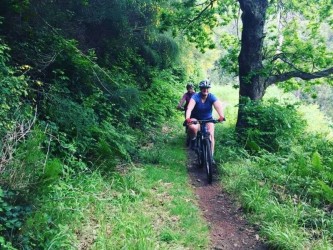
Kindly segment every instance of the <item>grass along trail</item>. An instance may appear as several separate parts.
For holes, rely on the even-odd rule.
[[[171,128],[164,128],[161,138],[150,148],[146,148],[146,161],[153,165],[147,165],[141,170],[145,177],[140,179],[144,185],[150,184],[150,190],[153,192],[151,197],[155,202],[148,202],[146,211],[153,209],[156,211],[152,214],[160,214],[160,218],[152,217],[151,222],[157,231],[158,239],[163,245],[162,249],[218,249],[223,250],[244,249],[253,249],[262,250],[267,249],[258,235],[258,231],[254,228],[245,220],[243,212],[240,207],[231,199],[229,194],[223,191],[217,172],[215,171],[212,185],[207,184],[204,169],[200,169],[196,166],[194,152],[184,147],[185,136],[183,127],[175,127]]]
[[[295,196],[288,196],[287,190],[278,187],[298,184],[299,179],[287,172],[288,168],[280,168],[287,163],[291,166],[296,166],[298,155],[309,155],[309,164],[304,166],[321,166],[311,158],[312,152],[298,147],[299,151],[292,151],[290,156],[264,154],[260,157],[249,155],[244,149],[239,147],[233,138],[235,119],[234,105],[230,105],[226,110],[227,122],[220,126],[216,126],[216,146],[215,159],[218,163],[221,181],[215,173],[213,185],[206,185],[204,172],[196,168],[188,159],[187,150],[184,146],[185,135],[181,120],[167,122],[176,127],[166,127],[158,133],[151,131],[147,138],[152,138],[144,147],[138,148],[139,162],[129,166],[121,166],[119,172],[106,176],[97,171],[70,176],[50,185],[44,197],[40,197],[36,204],[37,209],[31,216],[21,230],[33,238],[34,242],[38,243],[39,249],[90,249],[94,250],[129,249],[264,249],[260,241],[263,236],[271,246],[281,249],[331,249],[331,215],[314,207],[304,201],[296,203]],[[246,209],[250,224],[245,219],[242,209]],[[260,225],[260,234],[251,225]],[[316,227],[307,229],[310,222]],[[236,200],[231,199],[230,192]],[[232,97],[231,93],[224,96]],[[321,146],[329,152],[328,148]]]
[[[185,135],[182,127],[168,128],[163,130],[164,140],[162,137],[163,147],[159,143],[149,150],[149,160],[159,162],[155,169],[157,181],[165,182],[165,173],[169,173],[167,183],[177,189],[176,193],[168,194],[169,204],[166,206],[174,212],[177,211],[179,218],[188,223],[181,223],[179,226],[183,227],[183,237],[194,229],[192,236],[197,240],[188,245],[186,244],[182,246],[189,249],[219,249],[223,250],[234,249],[254,249],[261,250],[268,249],[262,242],[257,229],[247,222],[240,206],[223,190],[216,169],[215,171],[212,185],[207,184],[204,169],[199,169],[196,165],[194,152],[184,147]],[[170,242],[177,242],[176,237],[173,236],[174,232],[169,231]],[[178,205],[176,210],[174,205],[178,203],[183,203],[185,199],[185,205]],[[178,249],[180,248],[170,246],[170,249]],[[180,187],[182,191],[178,189],[175,187]]]
[[[102,250],[119,249],[137,249],[141,250],[170,249],[262,249],[255,232],[245,221],[241,212],[221,189],[219,182],[215,176],[213,185],[207,185],[200,176],[188,171],[193,167],[188,167],[187,152],[184,146],[185,137],[183,128],[180,123],[179,127],[173,128],[164,128],[161,134],[154,136],[154,142],[140,149],[141,164],[129,166],[110,176],[103,176],[97,171],[80,175],[62,180],[58,183],[50,186],[50,192],[38,202],[39,210],[30,217],[22,231],[29,232],[41,243],[44,249]],[[52,219],[52,225],[48,222]]]
[[[209,249],[209,233],[208,226],[201,215],[195,195],[189,181],[186,165],[186,155],[182,148],[182,140],[177,129],[167,129],[160,135],[156,136],[155,141],[146,147],[140,149],[141,163],[124,168],[120,171],[109,176],[103,176],[97,171],[72,177],[50,186],[50,190],[45,197],[41,197],[38,203],[39,209],[28,219],[27,224],[22,230],[33,235],[42,249],[98,250],[125,249],[151,250],[160,249]],[[52,225],[48,222],[52,220]]]

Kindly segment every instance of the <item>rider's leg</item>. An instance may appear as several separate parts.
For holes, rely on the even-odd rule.
[[[195,148],[195,144],[197,133],[199,128],[199,124],[192,124],[188,125],[188,135],[190,139],[190,143],[189,144],[192,150],[193,149]],[[192,122],[194,120],[197,120],[192,118]]]
[[[191,124],[189,125],[188,126],[188,132],[189,136],[191,139],[195,139],[198,131],[199,129],[199,124]],[[196,121],[196,119],[192,118],[191,119],[192,121]]]
[[[212,155],[214,155],[215,141],[214,135],[215,127],[214,123],[208,123],[206,124],[207,128],[207,129],[210,134],[211,145]]]
[[[187,135],[188,138],[188,126],[187,124],[186,126],[184,122],[185,127],[185,132]],[[184,114],[185,118],[186,120],[186,109]]]

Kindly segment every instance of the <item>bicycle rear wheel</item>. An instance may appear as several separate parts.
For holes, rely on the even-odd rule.
[[[204,164],[207,176],[207,180],[210,185],[212,182],[212,170],[213,166],[212,161],[211,147],[211,143],[209,139],[207,137],[205,140],[204,138],[203,144]]]

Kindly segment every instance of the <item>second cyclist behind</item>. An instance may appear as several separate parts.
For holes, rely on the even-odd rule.
[[[186,86],[187,91],[182,97],[176,109],[183,110],[186,112],[188,104],[191,98],[195,93],[194,84],[192,83],[188,83]]]

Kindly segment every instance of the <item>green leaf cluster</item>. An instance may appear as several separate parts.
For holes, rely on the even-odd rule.
[[[271,99],[264,102],[257,102],[249,101],[244,108],[244,112],[246,113],[248,128],[249,128],[246,132],[246,138],[245,145],[252,151],[257,152],[262,149],[274,152],[281,150],[288,150],[289,145],[303,133],[305,128],[305,122],[297,112],[297,106],[292,104],[280,105],[277,99]]]
[[[66,1],[10,1],[0,2],[1,25],[0,30],[0,82],[1,100],[0,123],[1,155],[5,160],[1,162],[1,186],[9,186],[28,198],[34,204],[42,193],[46,195],[49,191],[48,186],[71,177],[96,170],[108,175],[139,158],[138,148],[143,144],[153,139],[156,131],[175,113],[174,107],[179,97],[179,90],[194,71],[199,71],[195,61],[191,61],[186,52],[180,49],[180,43],[186,47],[189,43],[179,37],[174,37],[171,30],[161,31],[161,13],[170,11],[170,4],[151,0],[137,1],[132,0],[120,1],[84,1],[80,0]],[[0,238],[17,246],[23,241],[18,237],[25,237],[24,233],[15,232],[12,238]],[[26,133],[11,145],[9,137],[20,129],[20,124]],[[25,245],[32,246],[39,240],[30,234]],[[9,147],[10,155],[5,153]],[[50,234],[54,233],[50,227]]]
[[[31,207],[23,202],[18,200],[18,196],[19,196],[18,192],[13,191],[0,188],[0,232],[2,236],[0,238],[0,245],[1,249],[12,250],[17,249],[9,242],[13,239],[13,235],[21,230],[21,228],[24,222],[24,218],[31,213]],[[9,239],[7,242],[5,238]]]
[[[291,246],[298,249],[328,249],[332,247],[332,217],[331,212],[333,188],[332,167],[332,161],[331,157],[333,148],[332,140],[326,138],[322,127],[317,127],[318,133],[308,131],[308,126],[316,125],[320,111],[311,109],[309,105],[305,108],[306,116],[301,114],[300,109],[295,106],[268,100],[270,101],[262,103],[251,104],[249,110],[254,118],[250,120],[252,132],[248,134],[248,142],[239,144],[232,128],[217,130],[216,138],[221,138],[220,143],[216,145],[216,158],[221,160],[220,168],[223,183],[228,190],[234,194],[247,212],[251,221],[260,226],[260,234],[271,247],[287,249]],[[264,118],[262,122],[257,116],[256,110]],[[263,109],[267,109],[267,115],[263,114]],[[271,145],[277,146],[273,149]],[[303,119],[307,121],[307,126]]]
[[[22,69],[29,69],[29,65],[24,65],[16,69],[10,66],[9,63],[10,58],[9,53],[9,48],[0,38],[0,90],[1,94],[0,101],[0,136],[3,137],[7,130],[13,129],[15,123],[15,119],[20,115],[18,111],[21,109],[23,114],[26,110],[26,106],[24,102],[24,98],[27,94],[28,80],[23,74]]]

